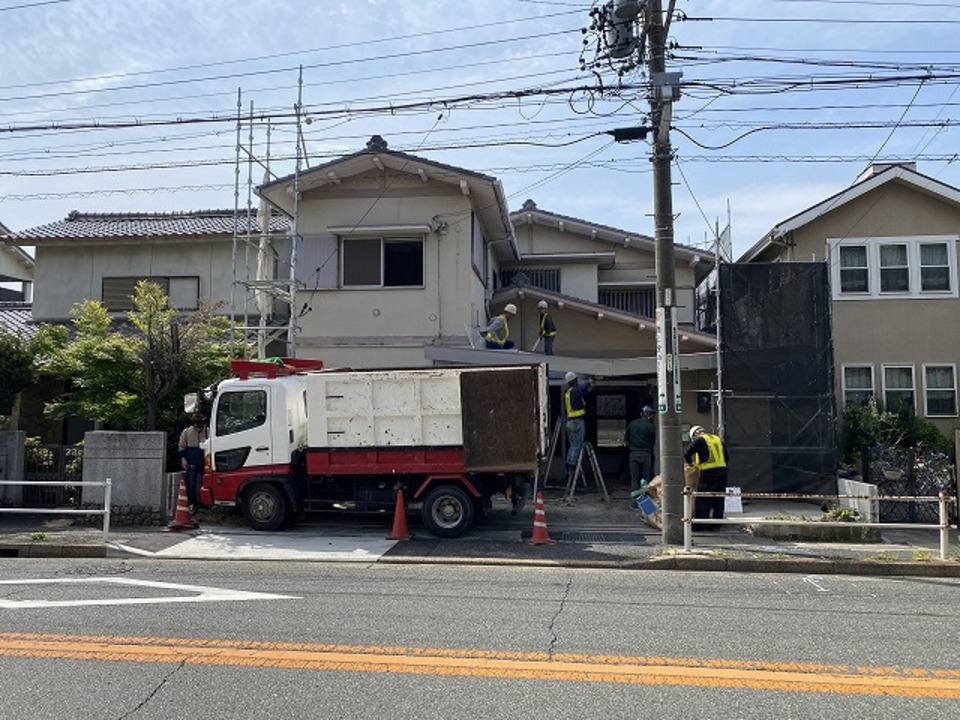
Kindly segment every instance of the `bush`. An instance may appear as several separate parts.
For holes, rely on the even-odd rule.
[[[880,445],[907,448],[925,448],[953,455],[953,445],[934,424],[916,415],[912,408],[905,407],[896,412],[883,409],[882,403],[873,398],[847,404],[842,411],[840,434],[841,462],[846,465],[855,465],[860,463],[861,447]]]

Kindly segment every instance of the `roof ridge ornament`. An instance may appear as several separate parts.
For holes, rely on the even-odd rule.
[[[379,135],[374,134],[366,144],[366,148],[368,151],[375,152],[384,151],[388,149],[388,143]]]

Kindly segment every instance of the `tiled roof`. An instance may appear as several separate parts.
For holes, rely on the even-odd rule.
[[[38,327],[32,323],[31,304],[22,302],[0,302],[0,334],[11,334],[27,341],[32,340]]]
[[[48,239],[81,239],[178,236],[233,235],[235,219],[233,210],[203,211],[162,213],[128,213],[94,214],[71,212],[66,219],[7,235],[13,241],[30,241]],[[289,221],[285,216],[272,215],[270,222],[270,232],[281,232],[289,229]],[[240,233],[247,233],[247,219],[245,210],[238,215],[237,222]],[[253,215],[249,232],[258,234],[261,230],[257,218]]]

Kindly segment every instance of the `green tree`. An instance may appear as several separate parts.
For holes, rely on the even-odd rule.
[[[69,382],[65,394],[48,405],[45,412],[52,417],[78,416],[102,422],[107,427],[118,430],[142,430],[173,429],[183,424],[182,393],[213,383],[226,375],[230,356],[229,320],[205,308],[184,315],[169,306],[169,301],[159,284],[143,281],[137,284],[127,323],[115,325],[105,307],[98,301],[84,300],[71,310],[73,333],[63,326],[43,326],[36,341],[38,361],[42,370]]]
[[[86,299],[71,308],[73,334],[65,325],[42,325],[35,340],[39,369],[67,382],[66,392],[45,407],[46,414],[55,418],[74,416],[99,421],[114,429],[143,429],[143,423],[137,421],[139,413],[138,402],[143,390],[138,385],[138,372],[135,348],[131,337],[112,328],[111,318],[102,303]]]
[[[5,333],[0,335],[0,415],[11,415],[15,398],[23,389],[33,384],[36,380],[36,374],[33,363],[34,358],[31,346],[15,335]]]

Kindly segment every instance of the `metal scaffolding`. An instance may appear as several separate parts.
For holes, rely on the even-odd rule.
[[[302,67],[298,82],[298,91],[294,120],[296,136],[295,170],[293,176],[293,213],[288,225],[279,220],[271,206],[262,198],[254,210],[254,166],[262,168],[265,182],[277,179],[271,168],[271,136],[276,123],[267,118],[257,118],[251,101],[247,117],[243,114],[242,93],[238,88],[237,100],[234,221],[231,269],[232,275],[230,310],[233,321],[231,342],[237,344],[237,333],[241,334],[241,342],[255,347],[258,360],[273,355],[296,356],[298,282],[296,278],[296,259],[299,242],[299,221],[300,177],[304,163],[302,124]],[[265,130],[264,157],[258,159],[255,138],[255,129]],[[246,202],[241,202],[241,176],[246,163]],[[244,127],[248,134],[244,143]]]

